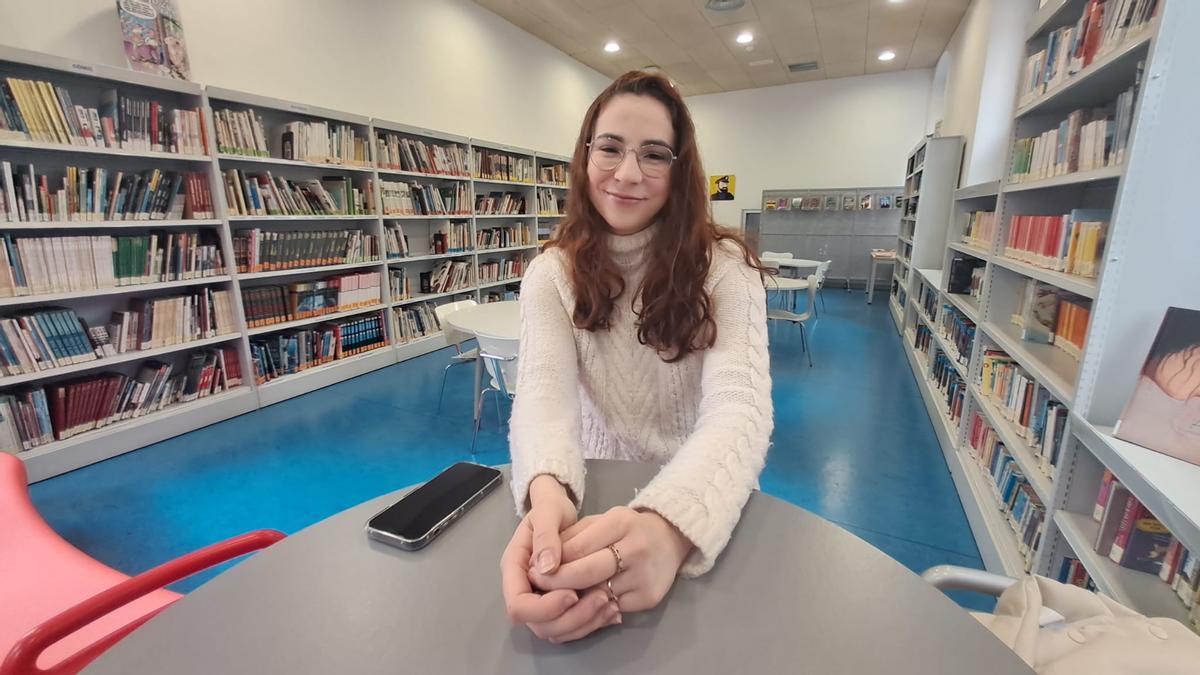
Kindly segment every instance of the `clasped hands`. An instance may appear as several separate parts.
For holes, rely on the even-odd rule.
[[[691,542],[665,519],[652,511],[641,511],[622,506],[578,520],[575,507],[564,487],[550,475],[540,475],[530,483],[530,509],[515,531],[501,559],[502,590],[509,616],[514,623],[525,623],[537,637],[556,643],[580,639],[603,627],[621,623],[623,613],[652,609],[666,596],[680,568],[692,548]]]

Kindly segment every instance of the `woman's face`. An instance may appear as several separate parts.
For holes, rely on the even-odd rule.
[[[647,176],[639,165],[638,152],[651,153],[661,167],[664,152],[674,153],[675,135],[669,112],[661,102],[648,96],[622,94],[611,99],[597,116],[587,168],[589,198],[614,233],[624,235],[639,232],[651,224],[666,203],[670,185],[671,166],[668,159],[666,169],[658,176]],[[606,170],[597,166],[597,161],[612,160],[624,150],[624,158],[613,168]],[[649,167],[651,161],[642,160]]]

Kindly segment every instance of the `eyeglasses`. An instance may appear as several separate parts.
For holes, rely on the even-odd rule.
[[[669,147],[661,145],[647,145],[636,148],[627,148],[613,139],[599,139],[588,143],[590,162],[602,171],[611,171],[617,169],[623,161],[627,151],[633,150],[639,168],[643,175],[649,178],[660,178],[667,174],[676,156]]]

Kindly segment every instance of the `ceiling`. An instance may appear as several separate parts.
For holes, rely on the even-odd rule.
[[[720,12],[705,10],[705,0],[474,0],[481,5],[611,78],[629,70],[654,65],[665,71],[686,96],[934,66],[959,23],[970,0],[905,0],[895,3],[884,0],[746,0],[742,9]],[[804,72],[789,72],[786,65],[816,60],[818,68]],[[738,45],[734,39],[741,31],[750,31],[755,38],[750,45]],[[611,39],[621,45],[620,52],[606,53],[602,46]],[[880,62],[876,56],[886,49],[896,53],[895,60]]]

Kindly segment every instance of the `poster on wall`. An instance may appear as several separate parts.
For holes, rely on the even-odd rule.
[[[732,175],[709,176],[709,192],[711,201],[729,201],[735,199],[735,191],[736,177]]]
[[[116,4],[126,58],[131,69],[141,72],[184,80],[190,80],[190,67],[180,15],[175,0],[117,0]]]

